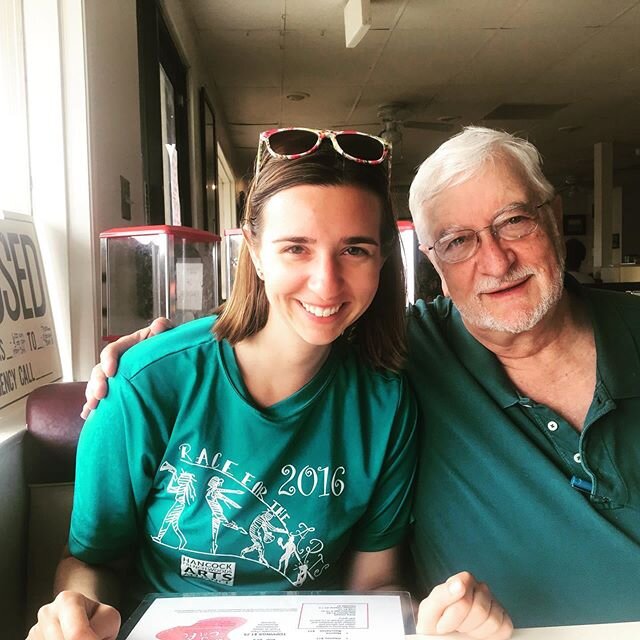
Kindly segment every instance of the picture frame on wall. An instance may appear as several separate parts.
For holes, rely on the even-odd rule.
[[[201,87],[199,99],[200,115],[200,136],[202,177],[203,225],[205,230],[216,234],[220,233],[218,194],[218,177],[217,144],[215,120],[215,113],[211,102],[207,94],[205,87]]]
[[[586,235],[586,215],[565,215],[563,218],[563,232],[565,236],[577,236]]]

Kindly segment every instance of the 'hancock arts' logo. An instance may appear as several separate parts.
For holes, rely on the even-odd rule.
[[[186,577],[197,578],[221,584],[230,585],[234,584],[236,566],[236,562],[212,561],[202,560],[183,555],[181,557],[181,576]]]

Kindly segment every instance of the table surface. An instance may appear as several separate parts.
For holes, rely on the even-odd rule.
[[[512,640],[636,640],[640,637],[640,621],[636,622],[590,625],[531,628],[514,630]],[[471,640],[468,635],[456,633],[445,636],[425,635],[407,636],[407,639],[423,640],[427,639],[438,640],[445,638],[452,640]]]

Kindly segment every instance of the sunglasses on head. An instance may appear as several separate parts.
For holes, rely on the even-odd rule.
[[[272,157],[279,159],[293,160],[309,155],[318,150],[325,139],[330,140],[335,151],[342,156],[354,162],[364,164],[377,165],[391,158],[391,144],[381,138],[365,133],[351,130],[339,131],[310,129],[299,127],[266,130],[260,134],[258,150],[256,161],[256,178],[261,167],[262,151],[263,145]]]

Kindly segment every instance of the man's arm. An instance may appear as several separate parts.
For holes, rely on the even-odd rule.
[[[416,628],[417,634],[446,634],[455,631],[465,633],[471,637],[489,640],[506,640],[511,637],[513,627],[510,617],[493,597],[487,585],[477,582],[469,572],[462,572],[451,577],[444,583],[436,587],[419,605]],[[345,588],[356,591],[369,590],[393,591],[404,590],[399,572],[399,560],[400,548],[396,547],[378,552],[354,552],[346,577]]]
[[[92,370],[85,392],[86,401],[81,412],[81,417],[86,420],[90,413],[108,393],[108,378],[114,376],[117,370],[119,360],[123,353],[136,344],[148,338],[170,329],[174,326],[171,321],[163,317],[158,317],[150,325],[131,334],[122,337],[104,347],[100,355],[100,361]]]

